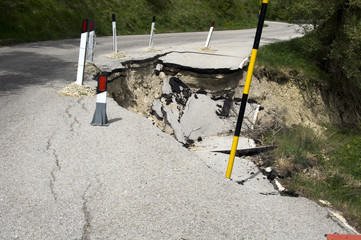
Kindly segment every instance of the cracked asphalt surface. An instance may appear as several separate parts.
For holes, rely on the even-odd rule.
[[[79,39],[26,44],[0,48],[0,123],[2,127],[0,155],[0,239],[324,239],[326,233],[350,233],[330,216],[327,210],[304,198],[290,198],[242,186],[210,169],[200,158],[186,149],[172,137],[160,131],[151,121],[118,106],[112,99],[108,98],[107,111],[110,127],[94,127],[90,124],[95,108],[95,98],[81,98],[61,97],[57,95],[59,90],[75,80]],[[146,45],[148,36],[134,36],[135,40],[127,36],[133,48],[135,42]],[[181,37],[187,45],[188,34],[162,35],[166,39]],[[100,52],[111,45],[104,44],[109,38],[100,38]],[[240,31],[234,31],[236,39]]]

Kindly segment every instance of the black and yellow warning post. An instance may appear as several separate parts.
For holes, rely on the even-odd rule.
[[[237,122],[234,136],[230,155],[226,175],[227,178],[231,178],[231,175],[237,148],[243,120],[247,101],[253,73],[254,67],[259,46],[261,36],[264,22],[266,13],[266,11],[269,0],[263,0],[262,2],[261,11],[259,19],[255,38],[251,56],[247,74],[240,110]]]

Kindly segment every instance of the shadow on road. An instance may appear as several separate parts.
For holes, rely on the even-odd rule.
[[[57,57],[25,51],[15,51],[8,53],[2,53],[0,60],[0,95],[9,94],[24,87],[32,85],[42,85],[66,80],[67,83],[75,80],[76,74],[76,68],[75,63],[67,62]]]
[[[75,49],[79,48],[80,43],[80,39],[75,38],[71,39],[57,40],[45,41],[28,43],[24,43],[20,44],[12,45],[12,47],[16,47],[17,49],[28,48],[41,48],[48,47],[62,49],[70,49],[75,48]]]

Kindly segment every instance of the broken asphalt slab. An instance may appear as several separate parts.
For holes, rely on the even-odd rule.
[[[203,160],[208,167],[220,175],[225,175],[229,159],[229,154],[224,153],[225,149],[230,149],[233,138],[233,136],[227,135],[218,135],[214,136],[204,137],[200,139],[202,141],[196,141],[189,149],[201,159]],[[239,184],[265,195],[277,195],[279,194],[269,182],[266,177],[262,174],[259,168],[251,161],[240,157],[236,157],[233,168],[231,180]],[[240,137],[238,147],[237,145],[237,150],[251,149],[256,147],[255,140],[244,137]]]
[[[201,138],[201,141],[196,141],[190,148],[191,151],[196,152],[210,152],[214,151],[215,152],[224,151],[231,148],[232,143],[233,139],[233,136],[229,135],[223,135],[219,134],[219,135],[210,136]],[[244,137],[240,137],[239,139],[238,150],[245,149],[253,148],[256,147],[255,141],[252,139]]]
[[[127,62],[146,61],[150,59],[158,59],[159,62],[165,65],[172,67],[177,67],[188,70],[193,70],[202,72],[213,73],[229,71],[229,72],[241,69],[247,65],[248,61],[247,61],[250,54],[246,54],[246,56],[242,57],[231,56],[214,54],[208,53],[204,53],[188,51],[184,52],[180,51],[162,52],[139,52],[136,58],[134,57],[131,59],[127,57],[113,58],[109,55],[97,57],[95,61],[97,66],[103,71],[110,72],[115,69],[122,69]]]
[[[208,93],[203,89],[194,92],[178,78],[172,77],[163,80],[162,93],[160,98],[154,99],[150,113],[156,116],[157,120],[165,120],[165,124],[168,124],[173,130],[173,134],[178,141],[184,144],[189,143],[189,140],[194,141],[199,138],[222,134],[230,134],[235,128],[235,124],[237,120],[237,113],[240,107],[238,102],[233,102],[232,97],[223,97]],[[255,103],[247,103],[247,109],[244,120],[243,130],[253,129],[258,113],[259,105]],[[227,148],[221,149],[226,150]]]
[[[226,55],[221,55],[208,53],[186,52],[173,52],[160,57],[159,59],[163,64],[176,67],[177,66],[181,67],[185,69],[197,69],[198,71],[211,72],[233,71],[235,70],[242,69],[245,65],[241,65],[249,56],[242,57],[238,57]]]

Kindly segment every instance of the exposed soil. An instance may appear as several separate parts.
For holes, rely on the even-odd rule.
[[[188,140],[194,140],[207,134],[213,134],[231,132],[234,128],[236,114],[237,101],[233,101],[236,90],[239,86],[243,74],[243,70],[231,71],[223,71],[215,70],[215,73],[207,71],[184,69],[178,66],[173,66],[165,65],[156,58],[142,61],[131,61],[124,63],[125,68],[114,69],[109,75],[108,80],[108,93],[117,101],[120,106],[137,113],[152,120],[164,132],[174,135],[177,140],[186,145]],[[187,116],[183,117],[185,110],[189,111],[190,106],[194,108],[198,108],[202,116],[198,115],[194,120],[197,124],[185,123]],[[252,122],[252,120],[245,121],[245,126]],[[210,111],[209,115],[204,112],[206,108]],[[204,124],[204,126],[195,126],[200,124]],[[208,106],[205,102],[209,102]],[[203,104],[204,107],[199,106]]]
[[[205,73],[201,71],[186,69],[182,69],[178,67],[164,65],[157,58],[138,62],[132,61],[125,63],[126,68],[116,69],[108,76],[108,93],[117,101],[119,105],[132,111],[140,114],[145,117],[150,118],[163,130],[169,133],[172,132],[167,125],[165,121],[162,121],[153,114],[152,105],[155,99],[162,99],[162,89],[164,80],[174,77],[180,80],[194,92],[204,91],[206,93],[212,94],[212,99],[223,100],[222,107],[230,101],[234,102],[242,98],[243,91],[246,75],[245,69],[236,71],[228,72]],[[331,118],[327,106],[323,100],[321,92],[315,89],[312,90],[302,91],[295,83],[289,82],[281,84],[270,80],[265,76],[259,78],[253,77],[249,96],[250,102],[258,103],[261,106],[254,129],[261,132],[271,129],[277,129],[294,125],[303,125],[308,126],[317,131],[322,131],[322,124],[331,122]],[[86,65],[86,71],[92,74],[96,74],[100,71],[94,65]],[[182,106],[175,106],[181,111]]]
[[[302,91],[295,83],[291,82],[281,84],[271,81],[265,77],[259,78],[253,77],[252,85],[249,96],[260,104],[265,109],[259,113],[256,127],[261,129],[278,128],[282,126],[289,127],[293,125],[302,125],[310,127],[317,131],[322,130],[321,124],[332,122],[327,106],[322,99],[320,91],[316,89]]]

